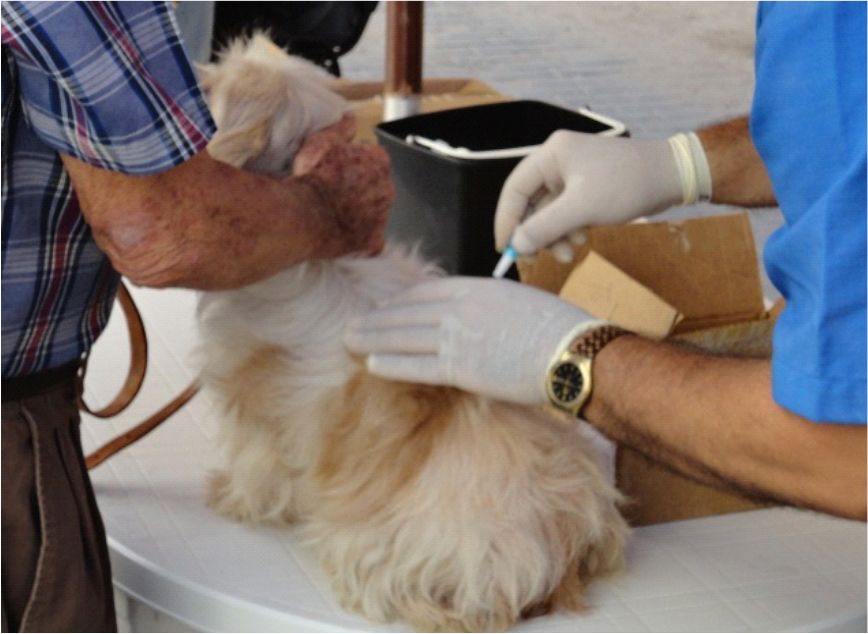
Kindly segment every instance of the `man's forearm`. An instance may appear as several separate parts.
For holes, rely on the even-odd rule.
[[[766,169],[750,137],[747,117],[743,117],[704,128],[696,132],[706,153],[711,174],[712,186],[712,202],[722,204],[751,207],[776,206],[776,200]]]
[[[323,257],[337,251],[336,238],[337,223],[328,216],[328,209],[316,188],[299,179],[289,183],[242,171],[212,159],[204,152],[168,172],[149,176],[128,176],[98,169],[68,156],[63,157],[79,197],[84,215],[93,230],[95,239],[120,272],[139,284],[158,287],[177,286],[204,289],[232,288],[263,279],[296,262],[315,256]]]
[[[724,483],[754,497],[771,499],[851,517],[865,519],[866,473],[865,426],[812,423],[776,405],[771,398],[770,363],[765,360],[712,357],[677,347],[630,336],[620,338],[605,347],[594,362],[594,391],[584,415],[605,434],[706,483],[719,485]]]

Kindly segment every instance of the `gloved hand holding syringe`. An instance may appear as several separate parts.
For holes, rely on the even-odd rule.
[[[496,248],[504,253],[495,270],[494,277],[503,277],[517,257],[531,255],[548,246],[557,259],[568,263],[572,257],[572,243],[581,239],[581,231],[584,227],[607,224],[627,223],[641,217],[658,213],[677,204],[688,204],[711,197],[710,173],[704,150],[695,135],[678,134],[666,140],[641,140],[626,138],[603,138],[592,134],[558,131],[519,164],[505,181],[496,210],[494,226]]]

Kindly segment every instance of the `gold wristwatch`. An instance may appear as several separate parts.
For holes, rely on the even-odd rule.
[[[590,328],[573,339],[562,353],[555,358],[548,370],[546,380],[546,389],[551,403],[556,407],[578,418],[591,393],[592,387],[592,361],[602,348],[616,338],[630,332],[613,325],[607,324]]]

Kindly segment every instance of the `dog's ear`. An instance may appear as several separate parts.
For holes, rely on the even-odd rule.
[[[266,149],[269,137],[269,122],[266,118],[248,123],[241,127],[224,132],[219,130],[208,146],[208,152],[214,158],[237,167],[242,167],[249,161],[262,153]]]
[[[216,80],[217,70],[215,65],[210,63],[206,64],[194,62],[194,67],[201,89],[207,94],[211,89]]]

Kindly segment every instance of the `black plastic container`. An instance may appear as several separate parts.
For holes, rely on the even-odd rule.
[[[434,112],[379,124],[374,132],[391,157],[396,196],[387,230],[388,237],[410,244],[419,243],[425,256],[438,262],[450,273],[490,276],[499,256],[493,245],[493,217],[502,185],[513,168],[535,147],[543,143],[553,131],[563,129],[612,136],[627,136],[626,128],[619,122],[584,109],[570,110],[538,101],[514,101]]]

